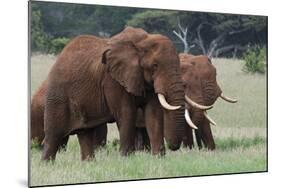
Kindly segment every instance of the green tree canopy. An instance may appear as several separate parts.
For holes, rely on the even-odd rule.
[[[58,41],[62,42],[67,41],[66,38],[71,38],[77,35],[84,34],[91,34],[104,37],[109,37],[123,30],[126,25],[142,28],[150,33],[159,33],[165,35],[171,39],[174,43],[179,52],[183,51],[183,42],[175,35],[173,31],[179,32],[179,22],[182,27],[187,29],[187,37],[190,43],[194,46],[190,53],[199,54],[203,52],[202,47],[195,42],[199,38],[198,33],[201,35],[200,38],[204,43],[204,48],[211,49],[214,42],[219,41],[219,45],[228,47],[232,45],[243,47],[249,44],[263,46],[267,45],[267,18],[262,16],[256,16],[199,12],[181,11],[158,10],[138,8],[118,7],[95,5],[74,4],[68,3],[40,2],[31,2],[32,8],[31,38],[32,44],[32,50],[44,51],[45,48],[51,49],[61,49],[59,48],[52,48],[52,44],[57,44]],[[227,51],[221,51],[220,55],[225,56],[233,52],[233,49]],[[220,41],[218,40],[221,35],[224,35]],[[57,41],[56,38],[62,38]]]

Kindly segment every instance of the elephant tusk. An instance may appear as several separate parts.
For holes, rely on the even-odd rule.
[[[203,113],[206,118],[211,124],[216,126],[217,125],[214,120],[211,119],[208,115],[206,111],[203,111]]]
[[[188,110],[186,108],[185,113],[185,117],[186,121],[190,127],[194,129],[199,129],[197,128],[199,127],[195,126],[190,117]]]
[[[158,92],[158,97],[159,101],[163,108],[164,108],[168,110],[176,110],[180,108],[182,107],[180,106],[173,106],[168,103],[165,98],[164,95],[163,95],[159,93]]]
[[[235,103],[239,101],[236,99],[232,99],[228,97],[223,95],[223,93],[219,96],[224,100],[228,102],[233,103]]]
[[[195,102],[186,95],[185,94],[185,99],[187,103],[188,103],[193,107],[203,110],[208,110],[214,107],[212,106],[214,105],[207,106],[201,105]]]

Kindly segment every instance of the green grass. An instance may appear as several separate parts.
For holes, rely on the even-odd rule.
[[[78,139],[72,135],[66,151],[58,153],[55,163],[48,163],[40,161],[41,153],[36,147],[31,149],[31,185],[43,185],[86,182],[94,182],[120,180],[140,179],[166,177],[203,175],[229,173],[263,171],[267,170],[266,128],[266,80],[264,75],[252,74],[247,74],[242,71],[243,62],[238,60],[216,59],[212,62],[217,67],[218,81],[225,94],[239,99],[238,104],[233,104],[227,103],[219,99],[216,103],[215,107],[208,113],[217,122],[217,126],[212,128],[217,148],[215,151],[199,150],[197,148],[190,150],[183,148],[175,152],[167,150],[166,156],[162,157],[153,156],[145,152],[138,152],[128,157],[122,157],[118,151],[118,145],[113,145],[113,141],[119,138],[117,129],[114,124],[109,125],[108,143],[106,147],[97,151],[95,156],[95,160],[88,162],[81,162],[80,157]],[[45,79],[50,66],[54,63],[55,57],[43,55],[32,56],[32,74],[31,93],[33,93],[41,82]]]

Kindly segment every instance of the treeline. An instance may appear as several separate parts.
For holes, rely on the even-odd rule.
[[[93,5],[88,5],[61,3],[39,2],[31,2],[31,44],[32,52],[38,51],[46,53],[58,53],[69,39],[80,34],[91,34],[103,37],[109,37],[123,30],[124,26],[131,26],[140,27],[148,32],[163,34],[167,36],[173,41],[179,52],[185,51],[187,47],[188,52],[196,54],[209,54],[212,56],[241,56],[246,47],[251,46],[260,46],[262,47],[267,45],[267,18],[260,16],[237,15],[229,14],[208,13],[144,9],[138,8],[116,7]]]

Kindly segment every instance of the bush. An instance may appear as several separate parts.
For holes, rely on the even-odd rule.
[[[51,40],[49,45],[48,52],[52,54],[57,54],[61,52],[61,51],[64,47],[69,41],[71,39],[64,37],[60,37],[62,38],[56,38]]]
[[[243,58],[245,62],[243,69],[243,71],[248,72],[255,73],[257,73],[255,72],[264,74],[265,73],[266,63],[266,49],[263,47],[256,46],[252,48],[250,48],[243,54]]]

